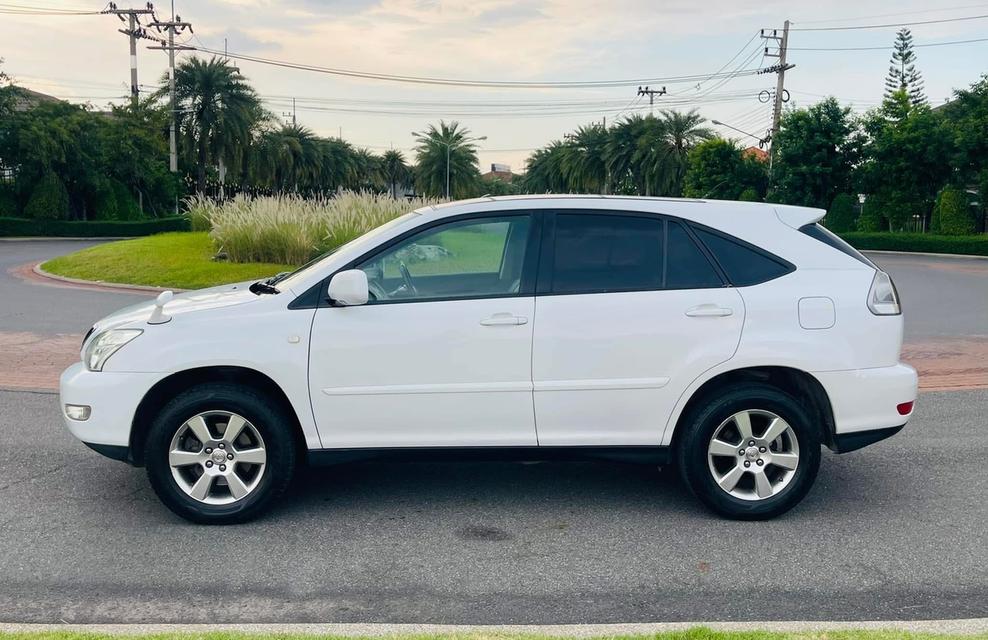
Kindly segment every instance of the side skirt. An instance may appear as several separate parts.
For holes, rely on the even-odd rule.
[[[672,455],[669,447],[652,446],[523,446],[519,447],[425,447],[317,449],[309,450],[307,454],[308,463],[313,466],[325,466],[364,460],[378,460],[396,462],[415,462],[426,461],[449,462],[482,461],[573,461],[604,460],[639,464],[666,465],[671,463]]]

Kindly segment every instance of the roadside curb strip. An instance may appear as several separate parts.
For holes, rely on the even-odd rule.
[[[932,253],[922,252],[910,252],[898,251],[880,250],[860,249],[863,253],[870,254],[879,254],[899,256],[918,256],[944,258],[974,259],[981,260],[988,260],[988,256],[965,254]]]
[[[174,633],[202,634],[212,632],[232,632],[252,634],[298,634],[355,637],[361,636],[390,637],[401,635],[460,635],[470,633],[524,635],[536,634],[554,637],[609,637],[683,631],[698,627],[721,631],[815,632],[863,630],[973,635],[988,632],[988,618],[969,619],[898,621],[843,621],[837,622],[815,621],[759,622],[690,622],[550,625],[466,625],[366,623],[248,624],[68,624],[0,623],[0,633],[35,632],[75,632],[123,635]]]
[[[118,289],[127,291],[156,293],[168,290],[176,292],[182,292],[187,291],[186,289],[150,286],[87,280],[57,275],[46,271],[41,268],[41,261],[33,266],[32,270],[36,275],[63,283],[78,286],[81,288],[93,288]]]

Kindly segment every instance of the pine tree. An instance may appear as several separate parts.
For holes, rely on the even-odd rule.
[[[926,100],[921,73],[915,67],[916,56],[913,50],[911,31],[907,28],[903,28],[897,32],[888,75],[886,79],[885,97],[889,99],[896,91],[905,90],[912,105],[925,104]]]

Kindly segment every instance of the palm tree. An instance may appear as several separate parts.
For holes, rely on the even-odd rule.
[[[357,190],[364,191],[377,191],[382,188],[384,182],[382,173],[381,158],[366,148],[358,148],[355,153],[354,158],[354,186]]]
[[[350,144],[340,138],[320,139],[320,147],[322,162],[319,183],[324,190],[332,191],[351,186],[356,182],[357,170],[356,152]]]
[[[228,157],[242,154],[246,148],[261,109],[258,96],[237,70],[222,59],[214,57],[208,61],[193,57],[179,64],[175,70],[176,117],[183,147],[183,155],[194,163],[197,191],[201,193],[205,190],[208,167]],[[167,93],[163,88],[157,95],[162,99]]]
[[[671,195],[681,195],[683,180],[688,164],[688,154],[691,149],[701,142],[713,138],[715,134],[710,128],[700,126],[707,121],[698,113],[695,108],[686,113],[670,110],[662,111],[662,118],[665,130],[665,139],[671,150],[668,160],[672,181]]]
[[[606,159],[606,148],[608,140],[608,131],[601,125],[580,126],[575,133],[568,136],[568,141],[564,145],[562,160],[562,167],[569,185],[582,192],[607,194],[610,180]]]
[[[447,174],[449,177],[449,195],[453,197],[462,197],[469,194],[479,177],[476,148],[470,136],[470,132],[455,121],[448,123],[440,120],[439,127],[431,124],[425,131],[413,133],[418,142],[416,148],[417,180],[420,191],[427,195],[436,196],[446,194]]]
[[[398,187],[406,185],[409,181],[411,177],[411,169],[407,164],[401,151],[392,149],[385,152],[382,158],[382,173],[387,183],[392,198],[398,198]]]
[[[558,141],[554,141],[545,147],[537,150],[527,159],[527,168],[521,183],[522,188],[529,193],[568,193],[570,189],[562,168],[562,162],[565,151],[564,145]]]
[[[605,158],[615,192],[633,194],[646,194],[646,188],[640,160],[639,142],[646,132],[655,123],[655,118],[634,114],[623,119],[610,129],[605,149]]]

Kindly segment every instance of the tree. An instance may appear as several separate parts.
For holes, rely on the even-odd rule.
[[[446,195],[447,174],[449,181],[449,196],[454,198],[466,196],[471,193],[478,178],[476,147],[470,137],[470,132],[455,121],[448,123],[441,120],[438,127],[430,124],[425,131],[413,133],[417,141],[416,152],[417,174],[416,179],[419,189],[423,194],[434,197]]]
[[[389,192],[392,198],[398,198],[398,189],[408,184],[411,178],[412,173],[410,168],[407,164],[401,151],[392,149],[385,152],[382,158],[381,172],[387,184]]]
[[[605,151],[608,139],[607,130],[601,125],[593,124],[579,127],[575,133],[569,135],[562,152],[561,167],[571,189],[584,193],[596,193],[605,194],[609,192],[609,174],[605,157]]]
[[[565,146],[560,141],[554,141],[545,147],[537,150],[527,159],[527,169],[521,183],[522,188],[529,193],[567,193],[571,191],[562,167]]]
[[[664,175],[666,188],[657,190],[656,193],[677,196],[682,193],[683,183],[687,169],[689,152],[698,144],[714,137],[713,130],[700,125],[707,121],[694,109],[686,113],[670,110],[662,110],[662,116],[665,142],[668,146],[668,153],[664,154],[660,161],[664,165],[661,169],[653,164],[649,167],[654,175]]]
[[[689,155],[688,166],[684,180],[684,195],[688,197],[736,200],[746,191],[754,190],[756,197],[765,192],[767,184],[767,175],[764,163],[752,157],[744,155],[742,150],[732,141],[719,138],[714,138],[701,143],[692,149]]]
[[[988,211],[988,74],[985,74],[968,89],[955,91],[954,99],[943,108],[944,125],[952,139],[954,147],[954,155],[952,164],[956,173],[953,178],[958,184],[976,188],[980,194],[981,210]]]
[[[912,105],[905,91],[898,91],[885,101],[882,107],[869,113],[864,120],[864,128],[870,140],[864,149],[865,161],[860,170],[860,183],[863,191],[869,195],[867,208],[886,222],[888,231],[904,230],[914,215],[925,218],[930,214],[936,195],[951,176],[951,166],[944,160],[953,157],[953,143],[940,115],[923,104]]]
[[[254,129],[262,112],[257,94],[235,68],[224,59],[213,57],[208,61],[193,57],[178,65],[175,70],[176,115],[183,147],[183,155],[194,167],[196,190],[201,193],[205,191],[208,171],[213,165],[236,158],[245,152]],[[167,90],[162,88],[156,95],[160,98],[166,98]],[[167,79],[163,78],[162,84],[167,84]]]
[[[835,197],[825,218],[825,224],[831,231],[838,232],[852,231],[855,229],[856,221],[855,198],[851,195],[842,193]]]
[[[830,97],[808,108],[787,111],[781,119],[780,130],[773,141],[774,164],[773,181],[774,197],[783,203],[822,208],[827,208],[838,193],[851,192],[854,168],[860,157],[861,140],[849,108],[841,107],[836,98]]]
[[[902,28],[897,33],[891,58],[889,71],[885,83],[885,97],[889,98],[898,91],[905,91],[911,104],[925,104],[926,100],[921,73],[915,69],[916,56],[913,51],[912,36],[909,28]]]

